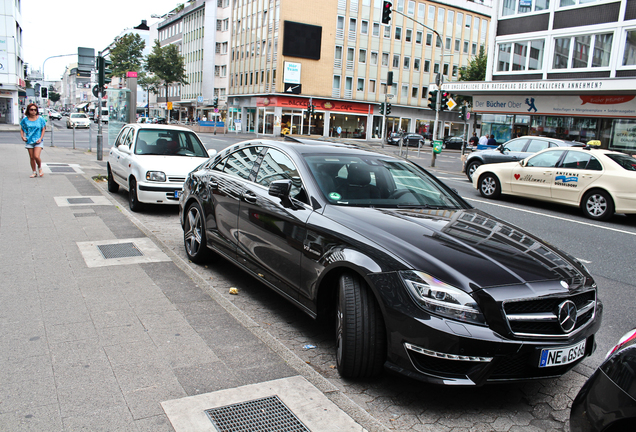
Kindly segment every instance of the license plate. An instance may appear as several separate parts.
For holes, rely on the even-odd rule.
[[[179,198],[180,192],[179,190],[175,190],[174,192],[174,196],[175,198]]]
[[[539,367],[547,367],[565,365],[573,362],[581,358],[585,355],[586,340],[584,340],[573,346],[555,349],[542,349],[540,358]]]

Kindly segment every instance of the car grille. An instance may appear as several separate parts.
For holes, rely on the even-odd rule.
[[[181,183],[185,182],[185,177],[168,177],[168,181],[171,182]]]
[[[556,376],[561,376],[578,364],[583,358],[575,362],[566,365],[541,368],[538,367],[538,358],[530,353],[525,353],[521,354],[517,354],[505,357],[495,366],[493,373],[489,376],[488,380],[522,379],[527,378],[542,378]]]
[[[504,302],[504,312],[511,331],[515,336],[545,338],[557,338],[570,337],[585,327],[594,319],[596,310],[596,294],[595,289],[585,292],[570,296]],[[558,307],[565,300],[570,300],[577,306],[577,320],[574,329],[567,334],[561,327],[557,319]]]

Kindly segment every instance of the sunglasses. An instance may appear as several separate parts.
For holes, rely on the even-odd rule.
[[[38,110],[34,108],[30,108],[32,109],[29,109],[29,111],[36,111]]]

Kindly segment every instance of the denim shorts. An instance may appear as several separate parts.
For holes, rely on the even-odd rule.
[[[43,148],[43,144],[42,142],[38,144],[37,143],[25,144],[25,148],[28,149],[32,149],[36,147],[38,147]]]

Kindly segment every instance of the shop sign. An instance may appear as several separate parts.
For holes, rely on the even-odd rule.
[[[295,84],[301,84],[301,63],[291,62],[284,62],[283,81],[284,83]]]
[[[587,95],[571,96],[563,95],[557,96],[525,95],[501,95],[474,95],[473,100],[473,111],[485,113],[526,114],[572,116],[623,118],[636,118],[636,95]]]
[[[612,138],[612,149],[627,149],[632,150],[636,148],[636,124],[632,123],[625,123],[617,120],[614,124]]]
[[[458,92],[480,91],[511,92],[545,92],[547,93],[555,91],[577,93],[583,91],[594,91],[598,92],[617,91],[636,91],[636,80],[630,79],[591,79],[589,80],[553,80],[531,81],[499,81],[477,82],[451,82],[442,84],[442,90],[453,93]]]
[[[370,105],[352,102],[333,101],[316,99],[314,97],[313,102],[317,111],[332,111],[350,113],[369,114],[369,106]],[[266,98],[257,97],[257,106],[262,107],[280,106],[286,108],[307,109],[308,99],[304,98],[299,98],[280,96],[276,97]]]

